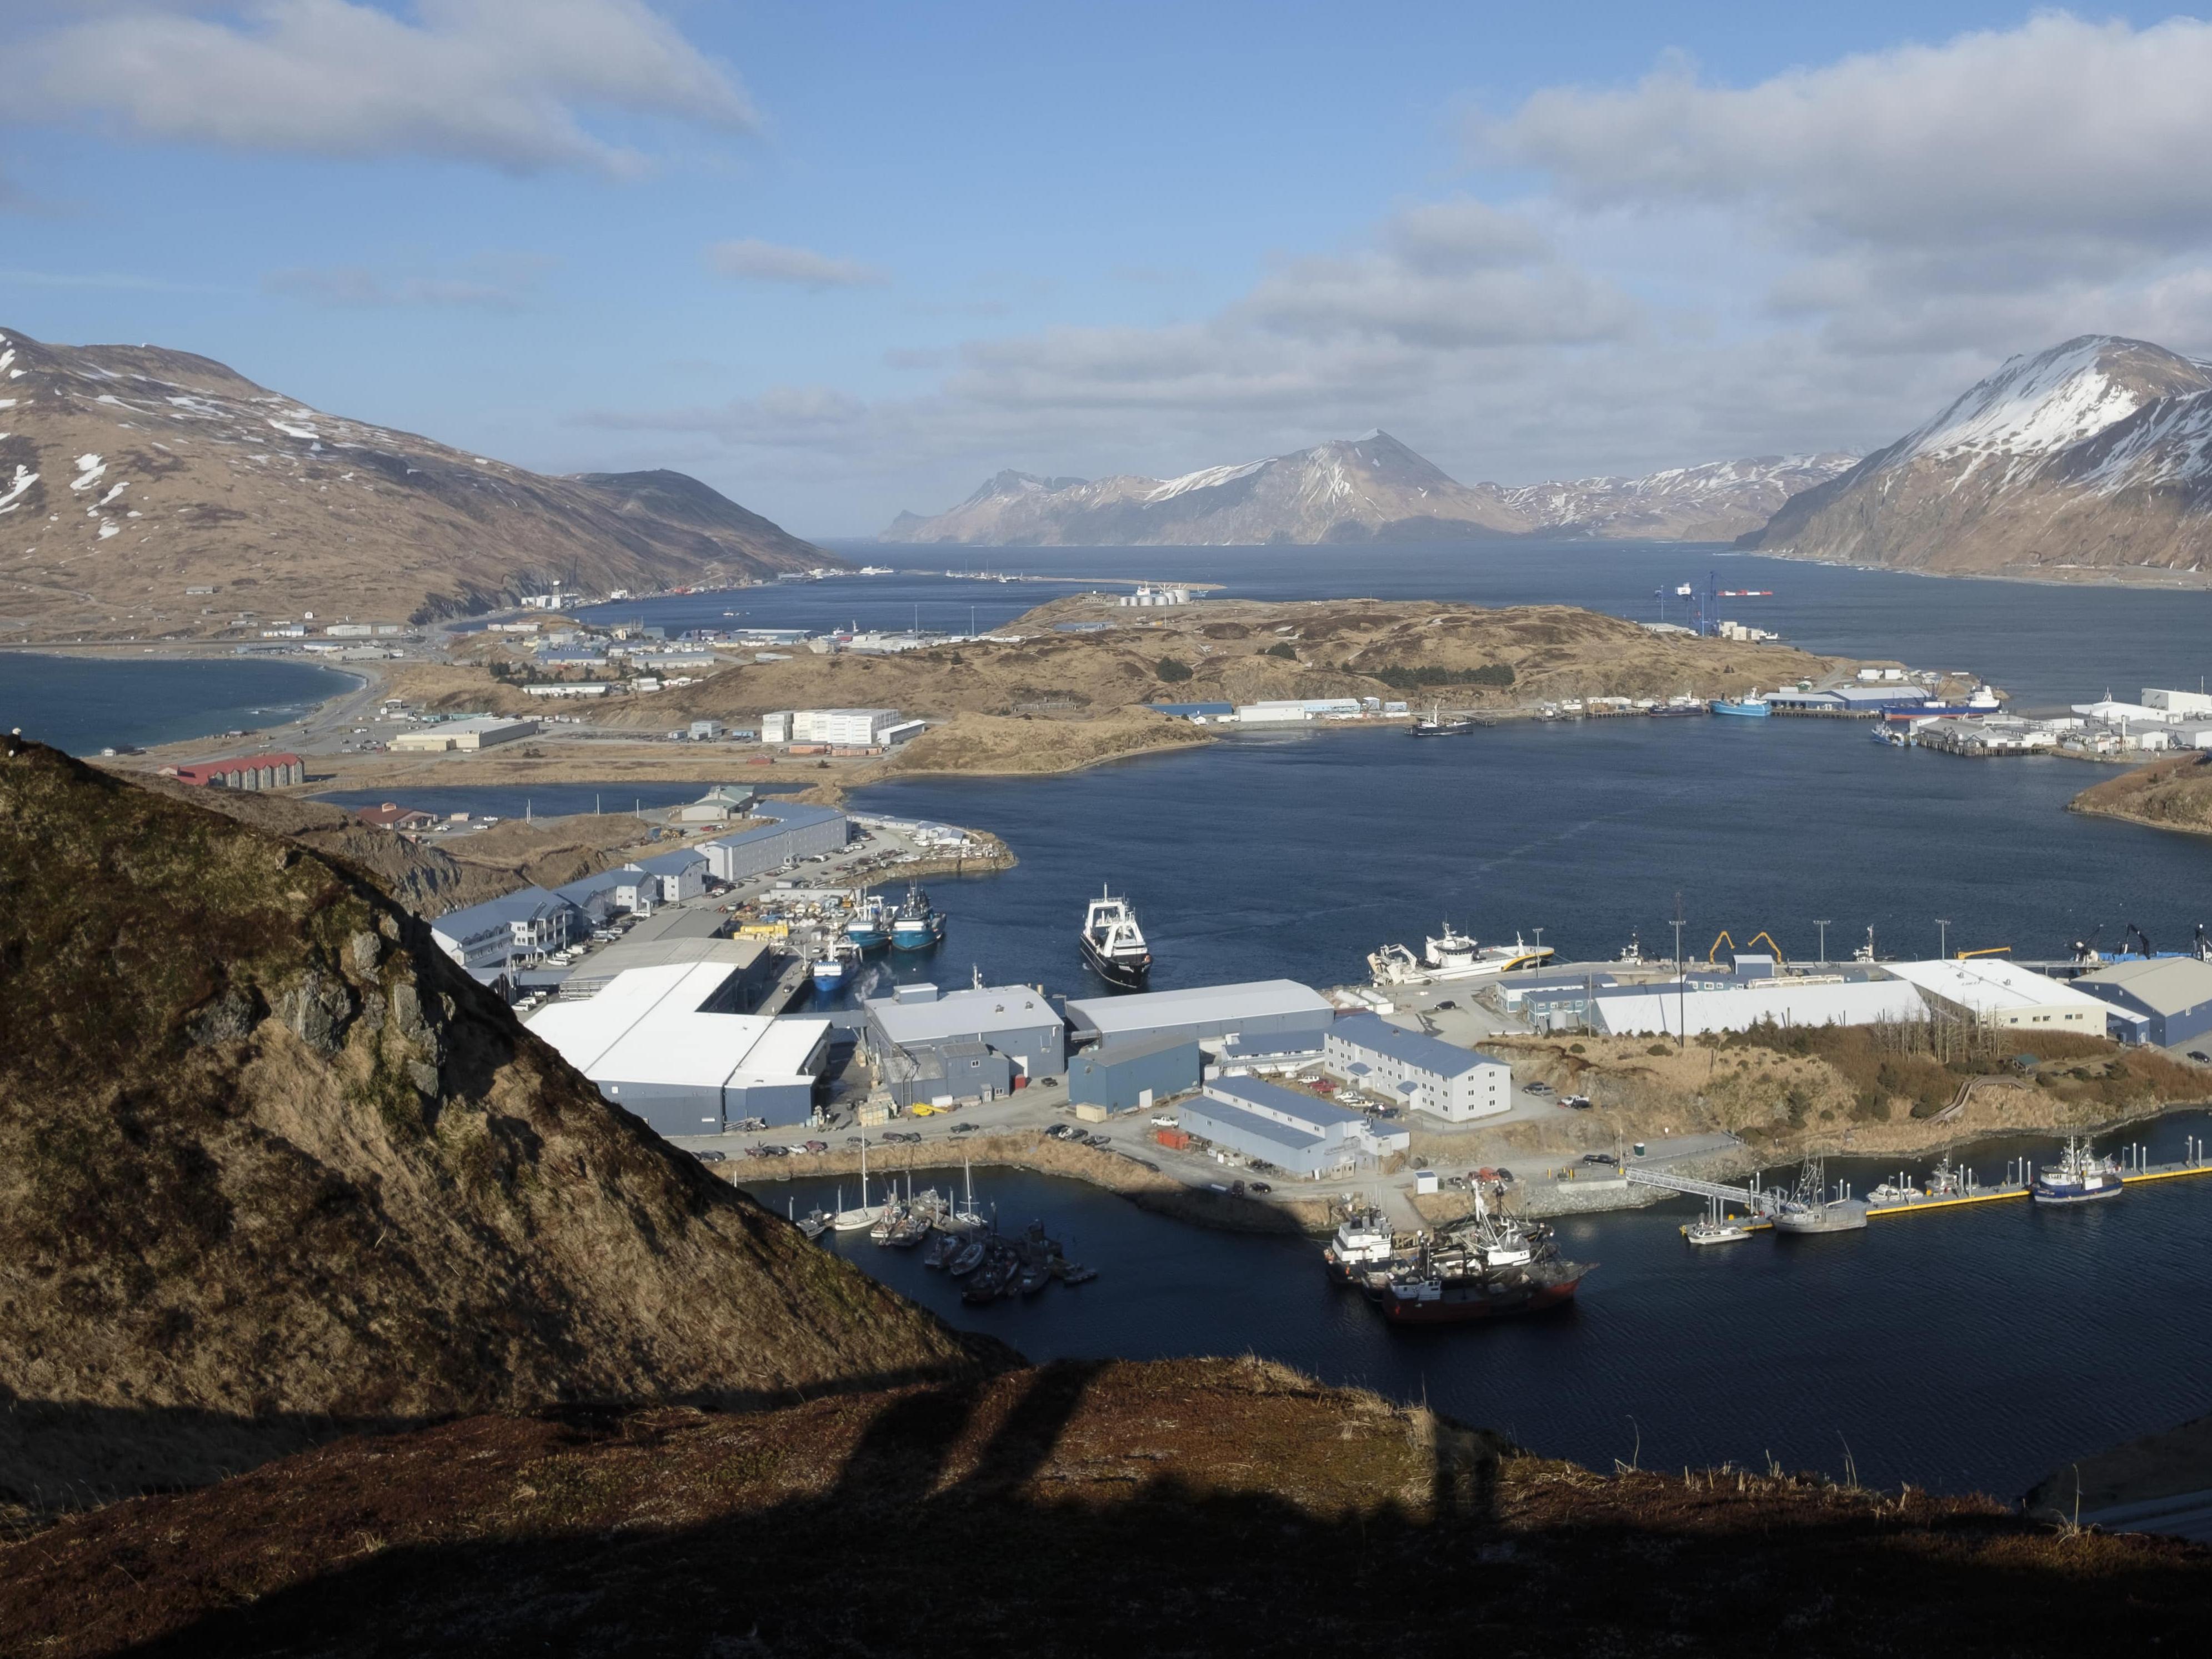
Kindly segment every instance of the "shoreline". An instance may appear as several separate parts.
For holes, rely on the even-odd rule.
[[[1334,1227],[1330,1200],[1317,1188],[1316,1194],[1263,1198],[1212,1192],[1139,1163],[1133,1156],[1049,1139],[1039,1130],[978,1131],[957,1141],[934,1139],[921,1146],[870,1146],[869,1178],[893,1172],[958,1170],[963,1158],[974,1167],[1012,1169],[1070,1179],[1122,1199],[1152,1213],[1212,1231],[1327,1239]],[[1937,1156],[1988,1141],[2054,1133],[2034,1125],[2010,1130],[1980,1127],[1897,1153],[1811,1144],[1785,1154],[1748,1146],[1686,1158],[1667,1167],[1702,1179],[1733,1183],[1756,1171],[1784,1170],[1807,1158],[1868,1159]],[[1683,1194],[1632,1183],[1618,1188],[1532,1179],[1516,1184],[1501,1206],[1505,1212],[1546,1219],[1644,1209]],[[737,1158],[708,1167],[717,1176],[744,1190],[859,1174],[860,1152],[841,1147],[822,1154],[793,1154],[770,1159]],[[2091,1139],[2174,1114],[2212,1109],[2212,1100],[2166,1103],[2101,1122],[2088,1133]],[[1408,1187],[1399,1188],[1431,1226],[1466,1212],[1467,1200],[1457,1191],[1437,1193],[1433,1206],[1415,1200]],[[1534,1201],[1540,1197],[1564,1198],[1571,1192],[1577,1200],[1555,1206]],[[1413,1173],[1409,1168],[1380,1178],[1394,1187]],[[1356,1176],[1353,1185],[1374,1185],[1375,1178]],[[760,1192],[753,1194],[767,1208],[774,1207]]]

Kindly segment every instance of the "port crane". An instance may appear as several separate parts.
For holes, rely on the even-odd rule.
[[[1717,966],[1717,951],[1723,942],[1729,947],[1732,957],[1741,951],[1747,951],[1764,939],[1772,954],[1778,967],[1787,964],[1786,954],[1766,930],[1763,930],[1748,939],[1743,947],[1738,947],[1727,930],[1723,929],[1709,948],[1707,962],[1709,967]]]

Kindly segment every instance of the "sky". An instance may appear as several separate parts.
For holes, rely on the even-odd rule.
[[[0,0],[0,330],[58,343],[149,342],[212,356],[305,403],[546,471],[678,467],[808,537],[865,536],[902,510],[942,511],[995,471],[1169,477],[1384,428],[1462,480],[1517,483],[1889,441],[2010,356],[2098,331],[2212,354],[2212,22],[2156,9],[2045,9],[1995,4],[1303,3],[751,3],[722,0]]]

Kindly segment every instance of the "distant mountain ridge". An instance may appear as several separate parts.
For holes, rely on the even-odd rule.
[[[1379,431],[1263,460],[1207,468],[1166,480],[1125,475],[1093,481],[1001,471],[956,507],[932,518],[903,512],[880,534],[883,541],[981,545],[1299,544],[1372,539],[1463,539],[1544,534],[1723,540],[1759,525],[1793,493],[1845,471],[1856,459],[1845,454],[1770,457],[1676,469],[1641,478],[1602,477],[1506,489],[1493,483],[1463,485],[1400,441]]]
[[[592,591],[710,583],[842,562],[694,479],[672,471],[546,477],[407,434],[323,413],[270,390],[204,356],[154,347],[52,345],[0,332],[0,527],[12,526],[0,543],[0,639],[186,636],[218,631],[240,615],[395,621],[471,614],[562,580]]]
[[[1965,574],[2034,568],[2203,569],[2212,556],[2212,366],[2145,341],[2093,334],[2009,361],[1923,425],[1839,476],[1796,495],[1763,528],[1740,538],[1739,545],[1783,554]]]

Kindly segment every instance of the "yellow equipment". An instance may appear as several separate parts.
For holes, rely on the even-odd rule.
[[[1742,949],[1747,951],[1764,939],[1773,955],[1778,966],[1786,964],[1786,955],[1766,931],[1763,930],[1748,939]],[[1717,952],[1722,944],[1727,943],[1733,957],[1739,951],[1728,931],[1723,929],[1717,937],[1708,953],[1708,967],[1717,966]]]
[[[1989,947],[1971,951],[1962,951],[1956,953],[1956,959],[1962,960],[1984,956],[2008,955],[2012,948],[2009,945],[1997,947]]]

